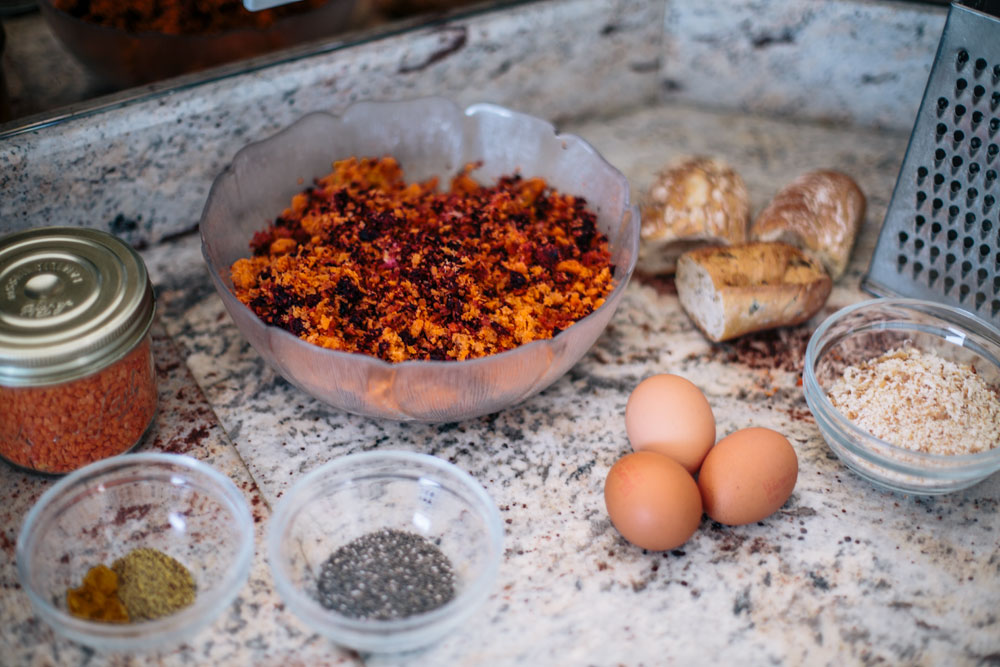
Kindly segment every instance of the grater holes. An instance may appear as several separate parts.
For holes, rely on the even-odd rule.
[[[947,239],[947,243],[949,248],[957,241],[958,235],[956,230],[950,229],[947,233],[946,237]]]
[[[972,249],[975,244],[974,239],[970,236],[966,236],[963,240],[963,246],[966,252]]]
[[[959,288],[959,301],[962,302],[967,298],[971,290],[971,288],[966,284],[961,284]]]
[[[942,162],[946,156],[944,149],[939,148],[935,150],[935,166],[940,166]]]
[[[984,214],[988,213],[994,204],[995,200],[994,196],[989,194],[983,197],[983,204],[984,202],[983,210]]]
[[[970,154],[974,156],[982,144],[982,140],[978,137],[973,137],[970,141]]]
[[[953,196],[961,190],[962,184],[957,180],[953,180],[950,185],[950,189]]]
[[[971,118],[973,128],[975,128],[984,120],[984,116],[983,111],[977,110],[972,113]]]
[[[965,227],[966,231],[970,231],[975,224],[976,218],[975,214],[971,212],[967,212],[965,216]]]
[[[985,88],[981,85],[976,85],[973,89],[973,95],[975,102],[982,98],[985,94]]]
[[[932,265],[940,255],[940,249],[936,246],[932,246],[929,251],[930,260],[931,260]]]
[[[962,166],[963,160],[960,155],[954,155],[951,162],[953,169],[956,169]]]
[[[957,54],[956,61],[957,69],[961,70],[970,58],[969,54],[967,50],[963,48],[959,50]]]
[[[932,207],[935,213],[940,210],[943,206],[943,201],[939,198],[935,198],[932,202]]]
[[[983,220],[981,227],[981,234],[984,239],[988,235],[992,228],[992,222],[989,220]]]
[[[963,78],[957,78],[955,86],[955,94],[958,98],[964,91],[967,88],[968,84],[967,80]]]
[[[940,272],[935,269],[931,269],[928,273],[928,284],[933,287],[934,284],[940,276]]]
[[[971,272],[972,268],[971,262],[967,261],[963,261],[961,265],[961,276],[964,280],[967,275]]]
[[[945,179],[944,175],[940,173],[936,173],[934,179],[935,190],[937,189],[944,183]]]
[[[954,254],[949,252],[945,258],[945,266],[946,270],[951,268],[955,263],[957,258]]]
[[[1000,293],[1000,276],[996,276],[993,281],[993,291],[999,293]]]
[[[981,309],[986,300],[986,295],[981,292],[977,292],[975,298],[975,307],[977,310]]]
[[[913,277],[916,278],[921,274],[924,268],[923,264],[919,261],[915,261],[913,265]]]
[[[977,188],[971,187],[966,191],[967,204],[971,205],[971,203],[976,200],[979,194]]]
[[[958,149],[964,140],[965,136],[964,132],[961,130],[956,130],[953,134],[953,148]]]
[[[948,214],[949,220],[953,222],[958,216],[960,212],[959,207],[955,205],[951,205],[948,210]]]
[[[926,223],[926,218],[922,215],[917,215],[915,218],[915,223],[918,230]]]
[[[955,284],[955,280],[950,276],[946,276],[944,280],[944,290],[945,294],[949,293]]]
[[[937,123],[935,130],[935,141],[940,141],[942,137],[946,134],[947,130],[947,126],[943,123]]]
[[[919,208],[927,198],[927,194],[921,190],[916,193],[916,197],[917,207]]]
[[[995,318],[1000,312],[1000,300],[994,299],[991,303],[991,316]]]
[[[990,137],[994,136],[998,129],[1000,129],[1000,119],[993,117],[989,122],[989,133]]]
[[[997,107],[1000,106],[1000,92],[994,91],[991,96],[990,105],[991,110],[996,110]]]
[[[937,101],[937,116],[941,117],[949,105],[948,99],[944,97],[940,97]]]
[[[958,104],[955,108],[954,113],[956,122],[958,122],[961,117],[966,113],[966,108],[963,104]]]
[[[985,268],[979,268],[976,273],[977,285],[981,287],[987,279],[989,274]]]
[[[897,271],[901,272],[907,263],[908,259],[905,254],[899,254],[897,257]]]
[[[899,241],[901,247],[905,246],[905,245],[909,238],[908,234],[904,231],[900,231],[898,235]]]
[[[937,222],[933,222],[931,226],[931,240],[934,241],[937,235],[941,232],[942,228],[941,224]]]
[[[925,243],[922,239],[918,238],[914,240],[914,247],[918,252],[922,250],[925,244]]]
[[[1000,65],[996,65],[993,69],[993,76],[994,82],[999,81],[1000,81]]]
[[[968,177],[970,181],[974,179],[979,172],[981,168],[979,164],[975,162],[970,162],[968,170]]]
[[[975,68],[977,75],[987,68],[987,61],[982,58],[978,58],[975,63]]]
[[[987,163],[992,162],[992,161],[1000,150],[996,144],[992,143],[987,147]]]
[[[980,247],[979,251],[980,257],[980,261],[984,261],[988,255],[990,251],[989,245],[984,243]]]
[[[997,173],[995,169],[990,169],[986,171],[985,178],[985,183],[987,187],[994,181],[997,179]]]
[[[921,184],[928,175],[929,171],[925,166],[920,166],[917,170],[917,183]]]

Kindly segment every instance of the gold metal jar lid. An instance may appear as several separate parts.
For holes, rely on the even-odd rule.
[[[0,386],[35,386],[63,382],[86,376],[111,364],[126,355],[147,334],[155,309],[155,299],[144,261],[129,245],[107,233],[88,228],[48,227],[16,233],[0,239]]]

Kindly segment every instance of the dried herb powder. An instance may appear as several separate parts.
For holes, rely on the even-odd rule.
[[[95,620],[107,622],[128,622],[130,618],[125,606],[118,595],[118,575],[102,563],[89,569],[79,588],[67,590],[66,596],[68,609],[72,615],[89,620]]]
[[[176,559],[158,550],[150,548],[138,548],[113,562],[112,569],[119,579],[118,594],[125,606],[132,621],[151,620],[171,614],[193,603],[196,595],[196,585],[190,571]]]
[[[559,192],[539,178],[526,179],[517,174],[500,177],[494,185],[480,185],[469,175],[476,165],[469,165],[451,180],[450,189],[439,192],[437,179],[407,184],[401,166],[392,158],[351,158],[334,163],[332,172],[292,198],[291,207],[251,240],[252,257],[237,260],[230,269],[235,295],[266,323],[280,327],[313,344],[331,349],[368,354],[392,363],[414,360],[461,360],[493,355],[536,340],[550,339],[600,307],[614,287],[608,238],[597,229],[597,218],[584,199]]]
[[[379,620],[398,619],[430,611],[445,604],[455,596],[455,577],[451,562],[433,542],[416,533],[387,528],[364,535],[339,548],[322,564],[318,579],[318,601],[326,608],[351,618]]]

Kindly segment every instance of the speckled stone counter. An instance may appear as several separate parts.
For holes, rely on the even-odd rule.
[[[932,499],[879,491],[844,468],[821,439],[799,387],[801,361],[809,335],[821,316],[864,297],[858,286],[872,252],[909,135],[905,125],[886,131],[707,109],[688,102],[634,103],[631,109],[563,121],[560,129],[582,135],[625,173],[638,193],[668,159],[682,153],[706,153],[730,160],[745,178],[756,211],[791,178],[812,167],[835,167],[854,175],[868,197],[868,214],[849,271],[839,280],[823,312],[812,323],[720,344],[707,343],[683,314],[670,279],[636,274],[607,331],[568,374],[534,398],[496,414],[456,424],[430,425],[377,421],[335,411],[306,396],[270,370],[239,334],[214,292],[194,233],[178,236],[143,250],[156,287],[160,312],[155,345],[162,403],[156,430],[144,448],[186,452],[218,466],[244,489],[257,518],[257,550],[250,580],[232,607],[184,646],[153,656],[101,656],[59,639],[34,616],[15,576],[13,548],[22,515],[50,481],[0,466],[0,662],[29,665],[481,665],[844,664],[988,665],[1000,662],[1000,474],[964,492]],[[486,603],[466,625],[427,650],[401,655],[359,655],[338,648],[304,627],[275,596],[262,543],[271,506],[301,475],[333,458],[355,452],[392,447],[428,453],[453,462],[480,481],[499,507],[507,535],[498,581]],[[752,525],[730,529],[704,519],[695,535],[678,550],[649,553],[624,542],[607,519],[602,490],[607,470],[628,448],[623,412],[629,392],[643,377],[660,372],[680,373],[704,389],[717,419],[719,436],[750,425],[772,427],[788,436],[799,456],[799,479],[792,497],[774,516]],[[173,229],[191,229],[197,213],[171,220]]]

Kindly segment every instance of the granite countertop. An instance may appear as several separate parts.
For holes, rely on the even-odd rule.
[[[498,413],[460,423],[433,425],[379,421],[342,413],[317,402],[275,374],[239,334],[211,285],[194,228],[206,184],[175,179],[201,147],[183,136],[159,144],[157,165],[141,170],[143,143],[163,125],[184,126],[224,162],[233,144],[270,132],[322,94],[303,87],[292,110],[245,103],[255,95],[284,95],[263,71],[233,104],[245,109],[241,122],[206,135],[196,128],[217,126],[221,112],[188,92],[153,100],[142,123],[113,110],[94,120],[87,141],[87,125],[71,126],[59,144],[41,130],[0,143],[0,164],[14,165],[5,186],[20,195],[0,207],[9,220],[65,209],[78,189],[54,180],[44,202],[24,184],[52,171],[47,160],[78,166],[89,151],[104,170],[102,147],[125,135],[128,148],[115,148],[121,170],[87,183],[105,199],[87,209],[140,240],[159,300],[153,343],[162,405],[152,435],[139,449],[184,452],[214,465],[238,482],[255,511],[256,552],[249,580],[234,603],[211,625],[180,647],[153,655],[105,656],[62,640],[34,614],[15,574],[14,545],[23,515],[51,481],[0,465],[0,662],[22,665],[392,665],[929,664],[990,665],[1000,660],[1000,474],[962,492],[934,498],[882,492],[846,469],[824,443],[802,396],[799,372],[807,340],[821,317],[865,297],[860,288],[910,135],[905,122],[889,127],[821,117],[793,119],[756,111],[797,102],[775,91],[733,86],[741,108],[714,109],[680,93],[686,71],[717,68],[727,55],[740,63],[740,44],[792,45],[839,6],[869,26],[871,13],[887,12],[903,53],[927,24],[940,28],[940,14],[898,15],[892,3],[834,2],[812,12],[808,1],[788,3],[790,19],[771,3],[739,2],[724,12],[740,25],[758,10],[769,21],[795,21],[791,41],[768,41],[757,32],[714,60],[706,50],[686,69],[668,58],[652,83],[672,82],[663,96],[649,96],[649,55],[661,46],[643,37],[663,5],[645,0],[622,0],[616,5],[572,0],[524,9],[535,25],[572,8],[576,39],[588,20],[604,27],[594,36],[617,51],[594,51],[605,65],[568,67],[558,101],[525,95],[523,108],[559,121],[559,130],[583,136],[627,176],[638,194],[665,162],[681,154],[701,153],[725,158],[744,176],[756,212],[789,180],[810,168],[834,167],[853,175],[868,197],[868,213],[848,271],[838,282],[822,312],[808,324],[712,345],[696,330],[681,309],[670,278],[636,274],[608,328],[579,363],[541,394]],[[442,457],[472,474],[494,499],[504,521],[505,539],[498,580],[485,605],[457,631],[425,650],[401,655],[357,654],[330,644],[294,617],[275,592],[263,549],[270,509],[295,480],[321,464],[351,452],[403,448]],[[766,426],[787,435],[799,457],[799,477],[793,496],[775,515],[752,525],[728,528],[705,518],[691,540],[671,552],[647,552],[624,541],[607,519],[603,483],[610,466],[630,449],[624,426],[625,400],[638,381],[654,373],[682,374],[704,390],[716,416],[719,437],[746,426]],[[574,86],[585,74],[613,78],[621,101],[572,116]],[[493,69],[489,99],[503,103],[506,90],[539,91],[525,66],[483,47],[508,65]],[[461,77],[443,55],[408,92],[437,88],[457,91]],[[665,20],[698,27],[712,10],[696,0],[669,2]],[[389,45],[359,67],[370,93],[395,81],[380,68]],[[159,211],[158,222],[119,226],[111,212],[148,206]],[[162,180],[163,205],[141,189],[115,190],[114,179]],[[520,35],[514,19],[486,30],[468,28],[469,41]],[[694,33],[692,50],[663,44],[664,53],[714,48]],[[342,102],[358,92],[344,84],[327,92]],[[418,58],[423,41],[415,37],[400,58]],[[868,119],[888,117],[880,99],[867,108]],[[826,108],[851,95],[831,85]],[[632,16],[632,22],[605,20],[604,11]],[[775,68],[796,58],[769,53]],[[449,33],[447,27],[424,35],[430,43]],[[628,77],[615,76],[622,61],[630,63]],[[301,82],[315,74],[300,63]],[[563,60],[553,55],[545,67],[558,68]],[[716,48],[729,38],[716,29]],[[872,85],[903,85],[882,79]]]
[[[143,448],[187,452],[223,468],[259,503],[258,547],[251,579],[232,608],[212,626],[177,651],[135,663],[328,664],[605,664],[718,663],[741,659],[753,664],[940,663],[989,664],[1000,652],[998,553],[1000,546],[1000,475],[961,493],[931,499],[880,492],[842,467],[820,437],[798,385],[801,354],[814,323],[722,344],[707,343],[686,318],[668,279],[637,276],[607,331],[580,363],[541,395],[494,415],[456,424],[430,425],[375,421],[328,409],[275,375],[239,335],[212,288],[193,234],[145,251],[160,303],[156,353],[163,406],[155,435]],[[436,455],[459,465],[482,483],[501,510],[507,537],[498,581],[485,607],[453,635],[425,651],[403,656],[357,655],[339,650],[304,627],[277,599],[260,547],[269,508],[299,475],[343,454],[382,448],[402,448]],[[719,437],[743,426],[765,426],[785,433],[797,450],[801,474],[793,496],[777,514],[757,524],[730,529],[706,519],[688,543],[667,553],[650,553],[627,544],[610,525],[603,504],[603,480],[612,463],[629,450],[622,417],[628,393],[641,378],[659,372],[681,373],[705,390],[717,418]],[[848,273],[838,282],[824,313],[863,297],[856,286],[869,260],[906,140],[903,134],[844,129],[663,105],[564,128],[588,139],[640,189],[663,161],[679,153],[705,152],[729,159],[747,179],[755,210],[799,171],[821,165],[845,169],[861,183],[869,199],[868,218]],[[48,482],[3,468],[4,580],[9,591],[1,634],[23,664],[103,664],[103,660],[57,638],[35,618],[11,575],[10,550],[21,515]]]

